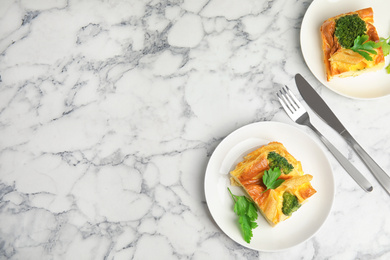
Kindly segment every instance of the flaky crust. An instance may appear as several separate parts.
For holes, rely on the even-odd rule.
[[[330,18],[323,23],[320,29],[321,34],[323,55],[327,78],[328,82],[335,76],[339,77],[356,76],[366,71],[370,71],[379,69],[383,67],[385,62],[382,49],[380,48],[376,49],[378,55],[372,55],[373,59],[373,62],[366,61],[360,54],[344,48],[340,45],[337,38],[334,34],[335,30],[336,20],[343,16],[355,14],[359,15],[362,20],[365,21],[367,28],[367,33],[370,41],[379,42],[379,37],[375,27],[374,28],[373,9],[371,8],[367,8],[343,14]]]
[[[310,182],[313,177],[308,174],[303,174],[301,163],[294,158],[280,142],[270,142],[269,144],[261,147],[245,156],[243,161],[237,164],[236,168],[230,172],[232,179],[232,183],[242,186],[247,193],[256,204],[261,213],[271,226],[274,226],[289,217],[282,213],[283,198],[283,193],[287,191],[295,194],[301,204],[305,202],[311,196],[317,192],[311,185]],[[275,189],[271,189],[265,192],[263,191],[267,188],[263,185],[262,179],[265,170],[269,170],[269,167],[267,157],[269,152],[275,152],[286,158],[294,168],[288,175],[283,174],[278,178],[285,179],[282,185]]]

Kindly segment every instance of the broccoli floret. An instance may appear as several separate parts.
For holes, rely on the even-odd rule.
[[[272,169],[278,167],[281,171],[281,172],[285,174],[289,174],[293,169],[294,167],[288,162],[286,158],[282,157],[281,155],[273,151],[268,153],[267,159],[269,163],[269,167]]]
[[[354,15],[349,15],[343,16],[338,19],[337,19],[335,27],[335,35],[338,39],[339,42],[342,47],[347,48],[351,48],[354,44],[354,40],[359,36],[365,35],[367,30],[365,22],[356,14],[352,14]]]
[[[292,213],[298,210],[301,205],[299,204],[298,199],[296,196],[289,192],[285,192],[283,195],[283,205],[282,210],[283,214],[287,216],[291,216]]]

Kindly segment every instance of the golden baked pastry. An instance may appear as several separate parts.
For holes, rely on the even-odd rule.
[[[379,37],[374,25],[373,12],[373,8],[367,8],[356,11],[343,14],[330,18],[323,23],[320,29],[322,41],[323,56],[324,60],[327,78],[328,82],[334,77],[344,77],[357,76],[366,72],[378,70],[384,67],[385,61],[381,46],[375,50],[378,54],[370,54],[372,61],[367,60],[358,53],[344,47],[340,44],[339,40],[335,35],[336,23],[339,18],[349,15],[358,15],[363,20],[366,25],[366,33],[368,36],[368,41],[379,42]]]
[[[316,193],[310,182],[313,177],[308,174],[304,174],[302,168],[301,163],[294,158],[280,142],[272,142],[261,147],[245,156],[243,161],[237,164],[234,170],[230,172],[232,185],[241,185],[246,192],[255,203],[262,214],[272,227],[291,216],[291,212],[286,212],[284,203],[288,196],[298,202],[294,210],[298,209],[300,205],[306,202],[309,197]],[[270,170],[270,165],[274,167],[274,161],[270,155],[275,156],[275,153],[285,158],[291,167],[287,170],[281,166],[282,173],[279,178],[285,180],[280,186],[275,189],[268,189],[266,192],[266,187],[263,182],[263,178],[264,172]]]

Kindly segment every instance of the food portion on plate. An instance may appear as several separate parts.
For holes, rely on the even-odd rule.
[[[321,34],[323,55],[326,72],[327,80],[328,81],[335,77],[348,77],[361,75],[362,73],[379,70],[383,68],[385,64],[385,60],[384,56],[388,55],[390,46],[387,42],[389,38],[380,38],[374,25],[374,15],[372,7],[338,15],[330,18],[323,22],[320,29]]]
[[[324,149],[306,132],[292,125],[273,121],[263,121],[243,126],[231,133],[221,141],[212,154],[206,168],[204,184],[206,202],[212,218],[218,226],[227,236],[240,245],[253,250],[268,252],[275,252],[291,248],[308,240],[320,230],[330,215],[335,196],[334,178],[332,168]],[[302,162],[304,172],[313,175],[312,185],[318,191],[287,220],[273,227],[267,223],[266,219],[261,216],[256,205],[255,208],[258,216],[255,221],[259,226],[253,230],[253,236],[249,244],[243,237],[243,233],[240,227],[240,219],[237,215],[247,214],[250,220],[256,218],[252,207],[242,199],[238,202],[238,198],[232,199],[228,189],[235,195],[245,195],[251,202],[252,200],[240,186],[232,186],[230,172],[234,170],[238,163],[244,160],[244,156],[264,145],[273,141],[277,141],[283,144],[294,157]],[[244,201],[249,209],[237,214],[233,210],[233,205]],[[247,218],[241,218],[244,226]]]
[[[299,209],[301,205],[317,192],[312,186],[310,182],[314,176],[303,173],[301,162],[295,159],[280,142],[271,142],[244,156],[244,160],[238,163],[234,170],[230,172],[231,180],[231,184],[241,186],[257,207],[260,212],[272,227],[285,220],[291,217],[292,213]]]

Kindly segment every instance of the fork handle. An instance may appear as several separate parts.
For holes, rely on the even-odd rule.
[[[341,154],[336,147],[333,146],[315,127],[310,123],[307,125],[318,135],[320,139],[343,167],[346,171],[355,181],[363,190],[367,192],[371,192],[373,189],[372,185],[369,182],[356,168],[356,167],[351,164],[350,161]]]

